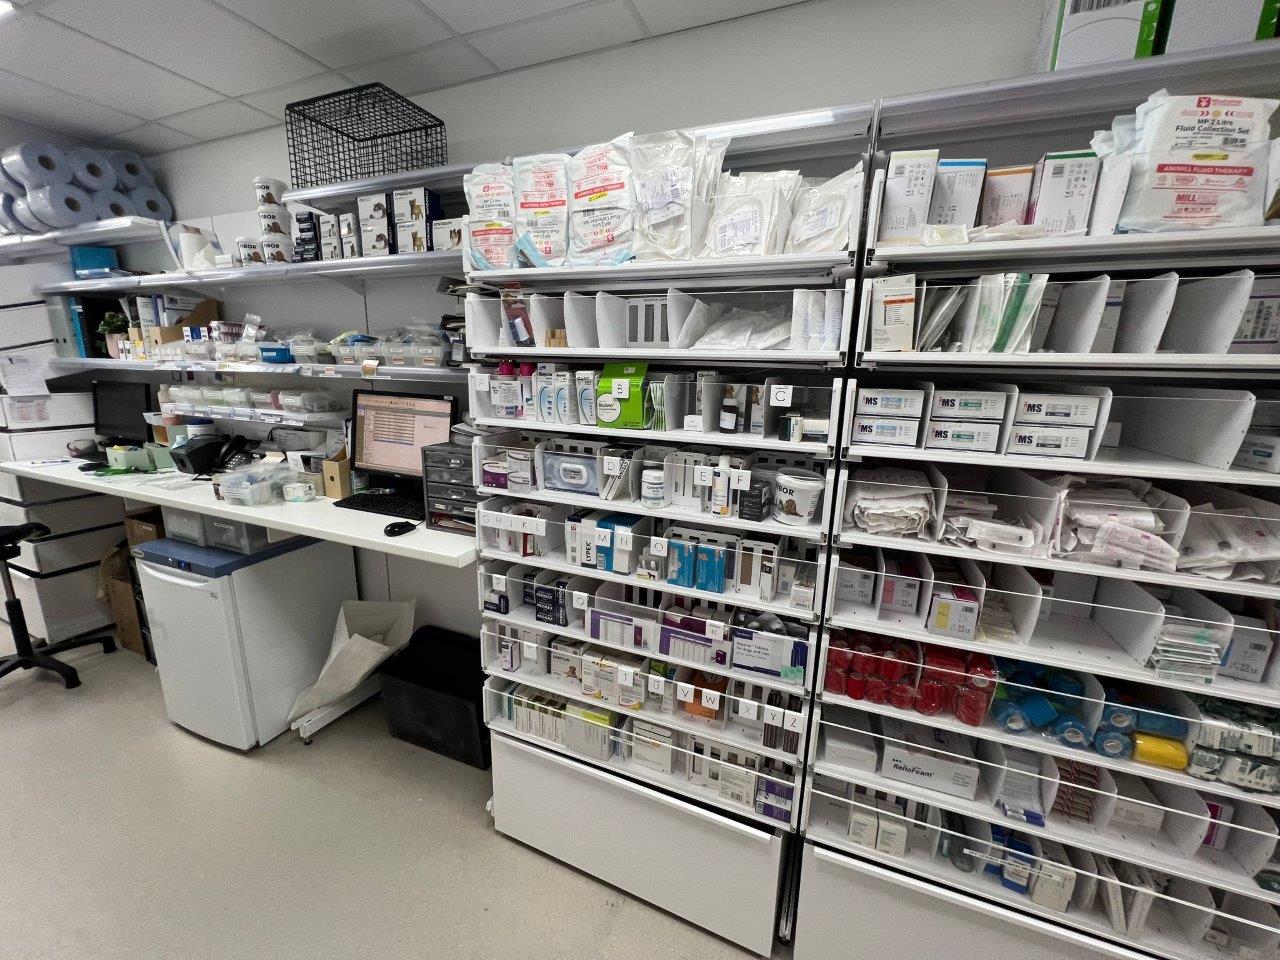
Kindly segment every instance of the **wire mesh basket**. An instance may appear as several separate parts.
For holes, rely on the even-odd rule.
[[[292,184],[297,189],[368,178],[447,163],[447,142],[444,122],[383,84],[373,83],[288,104],[286,108],[286,129]]]

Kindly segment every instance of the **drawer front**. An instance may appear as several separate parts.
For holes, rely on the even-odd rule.
[[[428,483],[437,484],[450,484],[468,486],[472,481],[472,474],[469,464],[468,466],[455,468],[430,466],[427,468],[426,479]]]
[[[19,570],[14,570],[12,576],[16,598],[22,601],[24,615],[33,636],[55,643],[112,623],[108,608],[96,598],[98,570],[97,565],[45,578],[30,577]],[[0,619],[7,619],[0,604]]]
[[[495,825],[499,831],[765,957],[772,953],[783,847],[782,837],[495,732],[492,744]]]
[[[55,334],[46,303],[39,302],[25,305],[0,308],[0,348],[5,348],[55,339]]]
[[[914,878],[805,842],[792,960],[848,960],[852,957],[874,957],[878,960],[919,960],[926,957],[946,957],[951,960],[1098,960],[1119,958],[1138,960],[1146,955],[1109,946],[1083,934]]]
[[[428,488],[428,495],[434,499],[449,500],[464,503],[476,504],[483,498],[473,488],[465,486],[457,486],[435,483],[429,483]]]
[[[453,445],[439,445],[435,447],[424,448],[424,463],[428,468],[433,467],[452,469],[465,469],[470,477],[471,465],[471,455],[470,448]]]

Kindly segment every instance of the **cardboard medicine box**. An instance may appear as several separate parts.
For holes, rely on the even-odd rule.
[[[597,388],[596,411],[598,426],[625,429],[645,429],[647,425],[647,394],[646,385],[647,363],[611,363],[605,365],[601,372]]]
[[[975,799],[979,784],[979,768],[974,759],[973,745],[968,737],[946,730],[928,728],[889,717],[882,717],[881,723],[884,740],[884,751],[881,763],[881,775],[890,780],[911,784],[969,800]]]

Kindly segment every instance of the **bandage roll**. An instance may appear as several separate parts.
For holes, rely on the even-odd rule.
[[[77,148],[68,153],[68,161],[73,173],[73,183],[83,189],[92,192],[115,189],[117,181],[116,171],[109,158],[102,152],[87,148]]]
[[[62,228],[80,225],[97,219],[92,200],[88,193],[73,184],[60,184],[42,187],[29,193],[27,200],[31,210],[39,220],[56,228]]]
[[[10,234],[24,234],[29,231],[13,216],[12,207],[14,198],[6,194],[0,193],[0,225]]]
[[[169,202],[155,187],[144,186],[127,191],[127,196],[134,204],[137,216],[166,221],[173,219],[173,211]]]
[[[30,191],[44,186],[69,183],[72,179],[72,170],[65,153],[54,145],[41,141],[30,141],[7,148],[0,158],[0,163],[7,174]]]
[[[12,199],[11,210],[14,218],[30,233],[45,233],[50,229],[50,225],[43,223],[32,211],[26,197]]]
[[[108,156],[115,170],[118,182],[117,186],[126,192],[132,191],[141,187],[154,186],[154,180],[149,170],[138,155],[129,151],[111,151]]]
[[[108,189],[96,192],[91,195],[95,215],[98,220],[103,220],[136,215],[136,209],[129,197],[120,191]]]

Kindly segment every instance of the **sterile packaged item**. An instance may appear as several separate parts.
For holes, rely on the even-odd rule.
[[[1165,814],[1164,810],[1144,780],[1131,774],[1119,772],[1112,772],[1118,794],[1110,823],[1120,829],[1136,829],[1157,834],[1163,825]]]
[[[635,201],[629,153],[631,134],[627,133],[607,142],[586,147],[570,158],[566,165],[569,184],[569,262],[584,265],[623,262],[631,258],[634,237]]]
[[[633,251],[637,259],[683,260],[693,257],[693,213],[697,152],[696,138],[686,131],[673,130],[631,137],[630,162],[635,192],[636,212]]]
[[[1100,405],[1100,396],[1088,394],[1063,394],[1025,392],[1019,394],[1014,420],[1015,424],[1050,424],[1091,427],[1096,426]]]
[[[924,391],[916,389],[884,388],[859,387],[857,391],[855,415],[875,415],[895,417],[919,417],[923,413]]]
[[[900,858],[906,855],[909,843],[908,828],[901,811],[897,805],[888,801],[881,801],[877,804],[881,809],[875,849],[883,855]]]
[[[579,423],[593,426],[597,423],[596,405],[596,386],[599,375],[597,371],[589,370],[579,370],[574,372],[577,394],[577,406]]]
[[[991,420],[998,421],[1003,418],[1009,395],[1002,391],[986,391],[944,388],[935,386],[930,414],[932,419],[961,420],[967,421],[982,420]]]
[[[864,788],[858,787],[855,792],[854,804],[850,806],[848,834],[851,842],[874,849],[877,845],[880,817],[874,807],[874,800],[866,793]]]
[[[722,175],[701,256],[717,258],[747,255],[765,255],[782,252],[790,223],[792,203],[800,185],[799,171],[778,170],[767,173],[745,173],[739,176]]]
[[[515,235],[517,244],[527,243],[532,245],[538,259],[531,266],[560,266],[566,261],[568,238],[568,188],[566,165],[569,157],[564,154],[540,154],[514,158],[512,165],[515,194]]]
[[[1262,353],[1267,354],[1280,352],[1280,277],[1255,277],[1241,320],[1228,349],[1228,353]],[[1280,178],[1280,141],[1273,142],[1272,149],[1277,175]]]
[[[884,246],[901,245],[919,242],[924,227],[927,222],[938,164],[938,149],[894,151],[890,154],[880,213],[878,244]]]
[[[864,187],[863,167],[860,161],[854,168],[814,187],[802,187],[796,199],[784,253],[810,253],[847,250],[851,244],[851,228],[860,215],[859,203]]]
[[[957,421],[932,422],[926,432],[924,447],[932,449],[948,449],[987,452],[997,452],[1001,425],[998,421]]]
[[[1257,682],[1262,680],[1274,649],[1275,641],[1264,620],[1240,614],[1234,614],[1235,623],[1229,644],[1223,655],[1218,673],[1222,676]]]
[[[673,749],[675,735],[672,730],[637,718],[632,725],[632,760],[641,765],[665,774],[670,774],[674,772],[676,753]]]
[[[959,225],[971,230],[976,224],[978,212],[986,171],[987,161],[983,159],[940,159],[938,163],[926,222],[931,225]]]
[[[886,556],[883,561],[884,565],[880,589],[881,598],[880,607],[882,611],[911,615],[915,614],[919,606],[922,585],[919,568],[909,562]]]
[[[868,557],[865,566],[851,565],[847,560],[838,565],[835,589],[837,601],[861,606],[869,606],[875,603],[875,586],[876,574],[873,565]]]
[[[1273,473],[1280,472],[1280,433],[1251,429],[1245,435],[1240,447],[1233,460],[1233,466]]]
[[[843,718],[839,724],[832,723],[824,726],[822,733],[822,758],[824,762],[856,770],[875,772],[878,762],[877,741],[870,730],[867,714],[857,712],[848,714],[847,723]]]
[[[1045,154],[1036,169],[1027,219],[1030,223],[1042,227],[1046,234],[1082,235],[1087,231],[1101,160],[1090,150]]]
[[[480,164],[462,178],[469,211],[467,237],[471,266],[480,269],[501,269],[514,265],[515,223],[515,198],[514,177],[512,167],[502,164]]]
[[[871,443],[904,446],[916,446],[921,420],[871,416],[860,416],[854,418],[852,437],[853,443]]]
[[[880,278],[873,281],[870,320],[869,349],[874,352],[902,352],[911,350],[915,331],[916,291],[915,275],[908,275]]]
[[[942,584],[934,583],[926,625],[930,633],[962,640],[973,640],[976,631],[981,605],[977,592],[969,587],[952,584]]]
[[[932,729],[883,716],[880,722],[884,739],[880,773],[887,779],[919,786],[972,801],[978,790],[980,769],[974,758],[974,748],[971,738],[942,729]]]
[[[981,211],[981,224],[992,227],[1007,223],[1023,224],[1026,219],[1035,167],[1031,165],[1024,165],[990,169],[986,174]]]
[[[1083,458],[1087,456],[1092,432],[1089,428],[1050,426],[1016,425],[1011,431],[1006,446],[1005,453],[1044,456],[1053,456],[1073,458]]]

